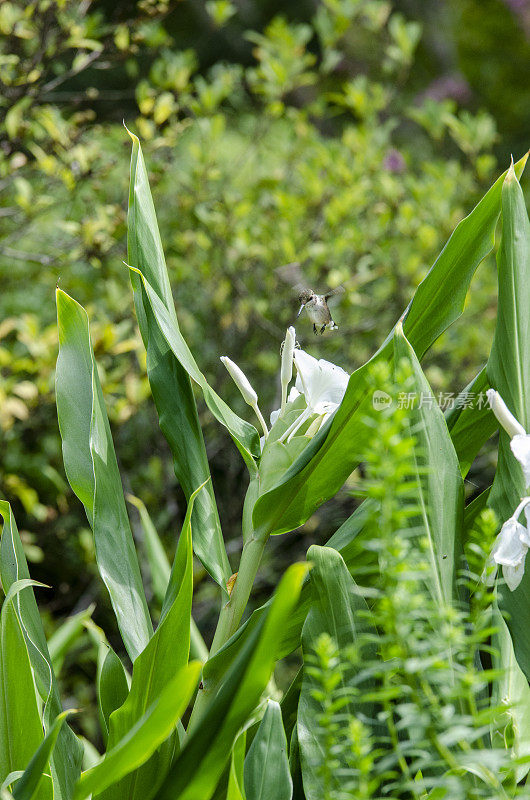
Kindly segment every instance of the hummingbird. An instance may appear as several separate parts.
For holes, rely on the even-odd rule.
[[[277,273],[282,280],[290,284],[297,294],[300,307],[296,319],[305,309],[313,325],[314,334],[323,334],[325,329],[334,330],[338,329],[338,325],[333,320],[328,302],[332,298],[344,293],[345,289],[341,286],[318,295],[314,290],[309,288],[303,274],[299,262],[292,262],[276,269]]]

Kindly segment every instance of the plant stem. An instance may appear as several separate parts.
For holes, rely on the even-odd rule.
[[[229,600],[221,609],[216,630],[210,651],[210,658],[215,655],[236,631],[247,604],[261,559],[267,538],[255,538],[252,534],[246,539],[243,549],[238,573]],[[208,703],[217,689],[217,685],[205,685],[198,693],[188,726],[188,733],[194,730]]]
[[[236,631],[247,604],[264,549],[266,540],[256,539],[251,535],[244,544],[237,576],[230,598],[221,610],[217,627],[210,651],[210,658],[216,653]]]

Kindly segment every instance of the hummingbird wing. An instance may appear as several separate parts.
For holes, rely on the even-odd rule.
[[[345,293],[345,286],[341,285],[333,289],[327,291],[324,295],[326,302],[333,304],[333,302],[339,298],[339,297]]]
[[[283,282],[291,286],[297,295],[301,292],[308,289],[308,283],[302,270],[300,262],[291,262],[275,269],[274,271]]]

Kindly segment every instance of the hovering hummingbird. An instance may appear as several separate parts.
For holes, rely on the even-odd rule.
[[[299,262],[292,262],[276,269],[277,274],[285,282],[290,284],[296,292],[300,306],[297,316],[298,319],[304,308],[313,324],[313,330],[315,334],[322,334],[327,327],[331,330],[337,330],[338,326],[333,319],[328,304],[328,300],[345,292],[343,285],[319,295],[308,287]]]

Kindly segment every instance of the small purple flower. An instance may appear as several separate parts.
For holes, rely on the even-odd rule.
[[[393,173],[403,173],[406,169],[406,164],[404,159],[399,150],[392,148],[386,154],[383,164],[384,169]]]

